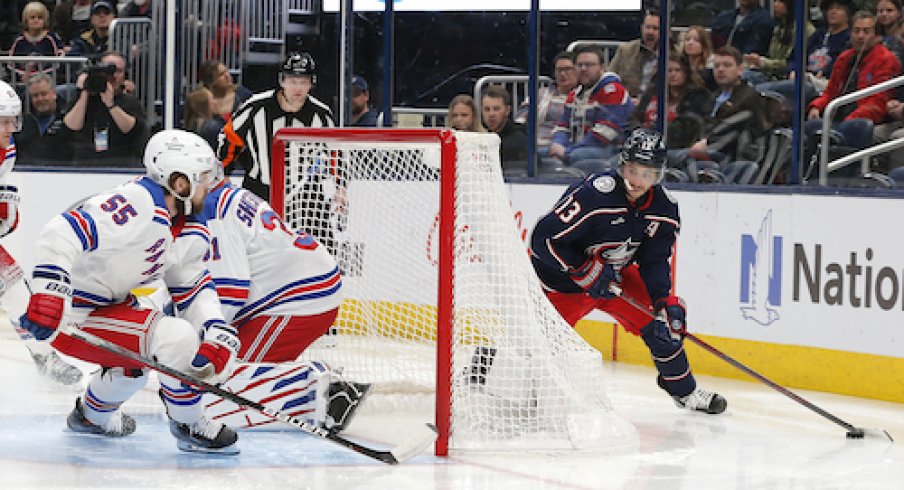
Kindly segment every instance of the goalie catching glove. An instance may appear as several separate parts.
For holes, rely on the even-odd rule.
[[[17,187],[9,185],[0,185],[0,238],[8,235],[16,229],[19,219],[18,205],[20,201],[20,197],[18,193]]]
[[[668,296],[659,300],[654,304],[654,308],[657,313],[657,318],[661,319],[667,326],[673,339],[678,340],[683,338],[686,333],[686,311],[685,302],[680,298],[676,296]]]
[[[19,319],[20,326],[34,335],[37,340],[47,340],[62,323],[65,313],[66,307],[70,300],[72,293],[69,276],[67,272],[57,267],[49,265],[40,265],[35,267],[33,274],[32,287],[34,293],[31,297],[26,312]]]
[[[590,296],[595,299],[610,299],[614,298],[618,295],[610,290],[610,286],[618,284],[621,280],[618,274],[612,265],[607,263],[601,258],[594,256],[578,269],[571,274],[572,280]]]
[[[240,344],[235,332],[232,328],[221,322],[212,322],[205,328],[202,342],[191,363],[198,376],[208,382],[216,384],[221,382],[231,373],[231,366],[235,361]]]

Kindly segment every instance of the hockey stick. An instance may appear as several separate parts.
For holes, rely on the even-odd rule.
[[[874,429],[857,427],[847,422],[825,410],[750,368],[691,333],[685,331],[683,335],[697,345],[752,377],[807,408],[847,430],[846,437],[853,439],[860,439],[866,436],[885,438],[894,443],[892,436],[886,431],[882,429]],[[632,298],[623,294],[622,288],[612,285],[609,290],[615,294],[633,307],[645,313],[652,319],[657,318],[649,309]]]
[[[388,464],[396,464],[407,461],[421,452],[437,439],[437,429],[431,424],[426,424],[399,445],[390,450],[379,450],[357,443],[312,424],[226,390],[142,356],[116,344],[70,325],[65,328],[61,333],[113,354],[121,356],[178,379],[183,382],[213,394],[241,406],[250,408],[300,429],[304,432],[333,442],[366,456]]]

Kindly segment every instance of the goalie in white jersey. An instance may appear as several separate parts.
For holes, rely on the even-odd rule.
[[[144,386],[149,372],[143,366],[77,340],[57,329],[68,323],[180,371],[188,372],[215,384],[228,374],[239,347],[234,329],[225,322],[209,273],[201,261],[181,254],[173,242],[172,220],[200,207],[208,193],[222,178],[221,167],[206,142],[198,136],[181,130],[165,130],[152,137],[146,147],[144,161],[148,175],[88,199],[82,206],[55,217],[44,227],[35,246],[36,263],[32,275],[32,294],[26,314],[20,318],[20,324],[42,341],[56,334],[51,343],[62,352],[100,365],[66,421],[71,430],[117,437],[135,432],[135,420],[121,412],[121,405]],[[170,429],[180,449],[191,451],[236,453],[236,431],[204,416],[200,393],[159,372],[160,394],[170,419]],[[157,310],[140,307],[130,292],[133,288],[161,279],[167,284],[182,318],[169,317]]]
[[[185,255],[203,256],[216,286],[226,320],[237,329],[241,345],[238,357],[243,361],[223,387],[260,399],[275,398],[278,404],[274,407],[291,415],[304,417],[331,430],[340,431],[346,426],[369,389],[368,385],[345,382],[322,362],[294,362],[308,346],[327,331],[336,319],[342,299],[340,270],[337,263],[324,246],[307,233],[291,231],[269,205],[251,191],[225,183],[212,191],[205,201],[197,221],[206,223],[206,228],[187,225],[178,232],[176,247],[185,247]],[[248,427],[271,424],[272,419],[217,399],[211,405],[208,415],[239,427]],[[253,394],[247,391],[250,385],[254,386]]]

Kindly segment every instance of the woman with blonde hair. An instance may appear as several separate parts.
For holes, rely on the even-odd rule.
[[[22,14],[22,22],[23,32],[13,40],[9,53],[10,56],[57,56],[62,53],[64,44],[58,35],[50,30],[50,15],[46,6],[42,2],[34,1],[25,5]],[[14,68],[16,75],[16,83],[25,83],[31,75],[37,72],[42,72],[52,75],[55,69],[54,65],[33,63],[15,63]]]
[[[487,132],[481,123],[477,106],[472,96],[465,94],[459,94],[452,99],[449,105],[446,120],[446,127],[452,128],[457,130],[479,132]]]

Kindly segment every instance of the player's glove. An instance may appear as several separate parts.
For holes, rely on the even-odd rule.
[[[9,185],[0,185],[0,238],[10,234],[16,229],[19,217],[18,206],[20,201],[20,197],[18,193],[17,187]]]
[[[220,321],[207,326],[203,335],[203,340],[191,363],[198,376],[206,381],[213,383],[218,383],[224,380],[230,373],[232,364],[236,358],[240,343],[233,329]]]
[[[26,312],[19,319],[20,326],[34,335],[37,340],[47,340],[62,323],[66,307],[70,300],[72,292],[69,275],[64,269],[51,265],[40,265],[35,267],[31,287],[34,292],[31,297]]]
[[[571,274],[572,280],[590,296],[595,299],[603,298],[606,299],[612,299],[618,295],[610,290],[610,286],[619,283],[621,279],[612,265],[607,263],[602,259],[598,257],[593,257],[578,269]]]
[[[673,339],[678,340],[683,338],[686,333],[686,311],[685,302],[680,298],[676,296],[668,296],[657,301],[654,306],[657,316],[663,319],[668,328]]]

